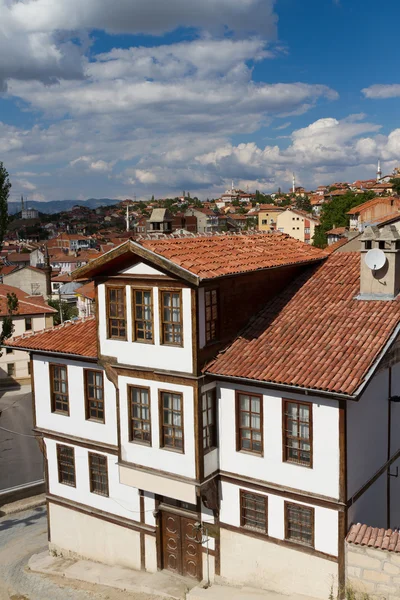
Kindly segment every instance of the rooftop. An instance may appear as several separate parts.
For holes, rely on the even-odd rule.
[[[367,373],[389,340],[400,320],[400,298],[389,302],[381,301],[361,301],[355,299],[359,291],[360,253],[334,253],[321,265],[307,270],[279,295],[268,303],[252,320],[231,345],[206,366],[205,371],[210,374],[311,389],[355,396],[358,389],[366,379]]]
[[[352,525],[346,539],[348,543],[356,545],[367,546],[371,548],[391,551],[398,553],[400,552],[400,533],[398,529],[391,529],[377,528],[365,525],[365,524],[358,523]]]
[[[17,287],[11,286],[4,284],[0,284],[0,316],[4,316],[8,313],[7,308],[7,294],[15,294],[18,300],[18,310],[15,314],[15,316],[21,315],[50,314],[57,312],[54,308],[48,306],[43,297],[39,295],[29,295]]]
[[[22,335],[6,341],[5,345],[11,347],[15,347],[29,351],[32,350],[62,354],[76,355],[88,358],[97,358],[97,335],[96,320],[93,316],[88,318],[74,321],[69,321],[55,327],[38,332],[32,333],[26,333]]]
[[[390,204],[391,206],[395,206],[400,208],[400,198],[392,196],[386,197],[377,197],[356,206],[351,209],[347,214],[351,215],[355,215],[376,205],[381,204]]]

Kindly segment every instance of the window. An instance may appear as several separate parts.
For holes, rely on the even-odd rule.
[[[162,344],[182,345],[182,324],[181,301],[181,292],[179,291],[171,292],[163,291],[161,292],[162,306]]]
[[[96,370],[84,370],[85,382],[86,415],[86,420],[94,420],[104,422],[105,420],[104,405],[104,389],[103,372]]]
[[[6,350],[6,354],[12,354],[13,352],[13,348],[11,348],[7,347]]]
[[[309,227],[305,227],[305,234],[309,234],[310,232],[310,228]]]
[[[218,336],[218,290],[205,290],[205,310],[206,332],[206,342],[208,343],[216,340]]]
[[[88,453],[89,461],[89,468],[90,490],[93,493],[105,496],[109,496],[108,475],[107,458],[106,456],[92,453]]]
[[[160,392],[161,398],[161,408],[162,414],[161,421],[162,425],[161,432],[161,446],[167,448],[178,450],[183,452],[183,399],[182,394],[167,392]]]
[[[109,338],[126,340],[126,313],[125,292],[125,288],[120,287],[118,288],[113,288],[107,287],[108,315],[108,336]]]
[[[268,498],[269,497],[240,490],[240,496],[241,526],[251,529],[260,531],[267,533],[268,529],[267,514],[267,506]]]
[[[132,288],[133,306],[133,325],[134,329],[133,334],[133,339],[138,342],[153,342],[153,315],[152,290],[140,290]]]
[[[263,453],[263,435],[262,426],[263,420],[262,401],[262,397],[238,392],[236,400],[237,404],[237,451],[245,450],[259,454]]]
[[[30,317],[26,317],[25,320],[25,331],[29,331],[32,330],[32,318]]]
[[[202,395],[202,419],[203,441],[203,449],[207,451],[217,446],[216,416],[216,388],[208,391]]]
[[[151,444],[151,428],[150,405],[150,392],[149,388],[140,388],[128,386],[128,393],[130,417],[130,424],[129,437],[130,441]]]
[[[284,460],[305,466],[312,467],[312,405],[308,403],[302,403],[283,400],[284,424],[284,433],[283,437],[284,443]]]
[[[368,240],[364,242],[365,244],[365,249],[367,250],[372,249],[372,241],[368,241]]]
[[[29,362],[28,361],[27,366],[28,375],[31,375],[31,363]]]
[[[68,392],[67,371],[67,367],[62,365],[50,365],[51,391],[52,412],[56,412],[69,415],[69,403]]]
[[[314,546],[314,509],[300,505],[287,502],[285,502],[285,539],[297,543],[306,545],[312,547]]]
[[[267,219],[263,219],[262,221],[262,225],[267,225]]]
[[[15,363],[8,363],[7,366],[7,372],[8,376],[12,377],[15,376]]]
[[[57,444],[57,455],[58,471],[59,483],[75,487],[76,486],[75,471],[75,457],[74,448],[69,446],[65,446]]]

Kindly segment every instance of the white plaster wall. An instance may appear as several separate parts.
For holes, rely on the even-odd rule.
[[[387,433],[388,411],[388,370],[384,370],[377,373],[358,402],[347,402],[347,446],[348,468],[348,494],[349,498],[371,478],[386,461],[387,457]]]
[[[100,284],[98,288],[99,322],[99,331],[101,354],[116,357],[118,362],[139,367],[156,368],[167,370],[185,372],[193,372],[192,338],[191,290],[187,288],[182,289],[183,339],[183,347],[160,345],[159,291],[157,287],[153,287],[154,342],[153,344],[132,342],[132,320],[131,287],[126,285],[127,329],[127,341],[107,339],[105,284]]]
[[[0,355],[0,379],[8,377],[7,372],[7,363],[15,363],[15,374],[14,379],[29,378],[28,365],[30,361],[29,353],[24,351],[14,350],[10,353],[6,353],[6,349],[3,349],[2,357]],[[12,338],[19,336],[25,333],[25,316],[13,318],[14,330]],[[44,314],[39,315],[32,315],[32,331],[40,331],[46,328],[46,318]]]
[[[139,570],[141,565],[140,556],[140,533],[67,508],[50,503],[49,512],[51,539],[49,550],[65,556],[76,555],[111,565],[118,565]]]
[[[45,438],[49,473],[49,493],[113,514],[135,521],[140,522],[140,503],[138,489],[120,484],[117,461],[119,457],[101,452],[91,450],[90,452],[107,456],[109,484],[109,497],[104,496],[90,492],[88,450],[82,447],[71,444],[61,444],[74,447],[75,457],[76,487],[74,487],[59,483],[58,476],[57,455],[56,446],[58,442]]]
[[[277,392],[242,386],[219,383],[219,406],[219,457],[221,470],[289,487],[335,498],[339,497],[339,414],[337,401],[290,393],[285,394],[285,398],[313,403],[313,469],[283,461],[282,448],[282,396]],[[235,393],[235,389],[249,393],[263,394],[264,442],[264,455],[260,456],[236,451]]]
[[[308,503],[289,500],[290,502],[314,508],[315,520],[315,549],[333,556],[338,556],[338,513],[334,510],[312,505]],[[225,482],[221,482],[221,502],[220,519],[222,523],[226,523],[240,528],[240,490],[246,490],[250,492],[254,492],[254,490],[245,486],[239,486]],[[268,494],[257,491],[256,493],[268,497],[268,535],[283,541],[285,538],[285,530],[284,507],[285,497],[272,494]]]
[[[140,262],[124,270],[120,271],[121,274],[125,274],[146,275],[150,275],[165,276],[165,274],[151,266],[146,264],[142,262]]]
[[[153,573],[157,572],[157,551],[156,540],[155,536],[145,535],[145,571]]]
[[[195,460],[193,390],[192,386],[185,386],[137,378],[119,376],[118,385],[120,392],[121,451],[123,460],[132,463],[169,472],[191,478],[195,478]],[[159,390],[183,393],[184,445],[184,453],[173,451],[160,447],[159,404]],[[152,447],[129,441],[128,414],[128,400],[127,385],[150,388],[152,439]]]
[[[329,596],[331,585],[337,585],[338,573],[338,564],[334,562],[244,535],[221,529],[220,541],[221,545],[221,578],[229,584],[244,584],[253,587],[257,587],[285,594],[301,595],[326,600]]]
[[[117,445],[118,441],[117,436],[116,398],[114,385],[107,378],[103,370],[105,408],[105,424],[85,419],[84,368],[102,370],[99,366],[93,363],[60,358],[51,359],[42,356],[34,355],[34,378],[37,427],[60,433],[97,441],[107,444]],[[69,396],[70,415],[68,416],[51,412],[50,381],[49,365],[54,363],[67,365],[68,386]]]

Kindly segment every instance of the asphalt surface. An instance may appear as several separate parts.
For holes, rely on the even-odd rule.
[[[20,390],[12,391],[0,391],[0,491],[12,487],[36,481],[43,480],[43,458],[37,442],[33,436],[33,425],[32,398],[29,386],[23,386]]]
[[[41,575],[30,571],[27,566],[30,557],[47,549],[47,519],[45,506],[37,508],[0,518],[0,600],[160,600],[152,596],[141,594],[133,594],[108,587],[69,580],[59,577]]]

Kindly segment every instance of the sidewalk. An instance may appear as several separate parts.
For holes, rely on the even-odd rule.
[[[216,584],[214,584],[207,589],[198,586],[192,589],[186,596],[186,600],[318,600],[308,596],[293,594],[295,595],[284,595],[276,592],[253,588],[248,586],[238,587],[234,587]]]

